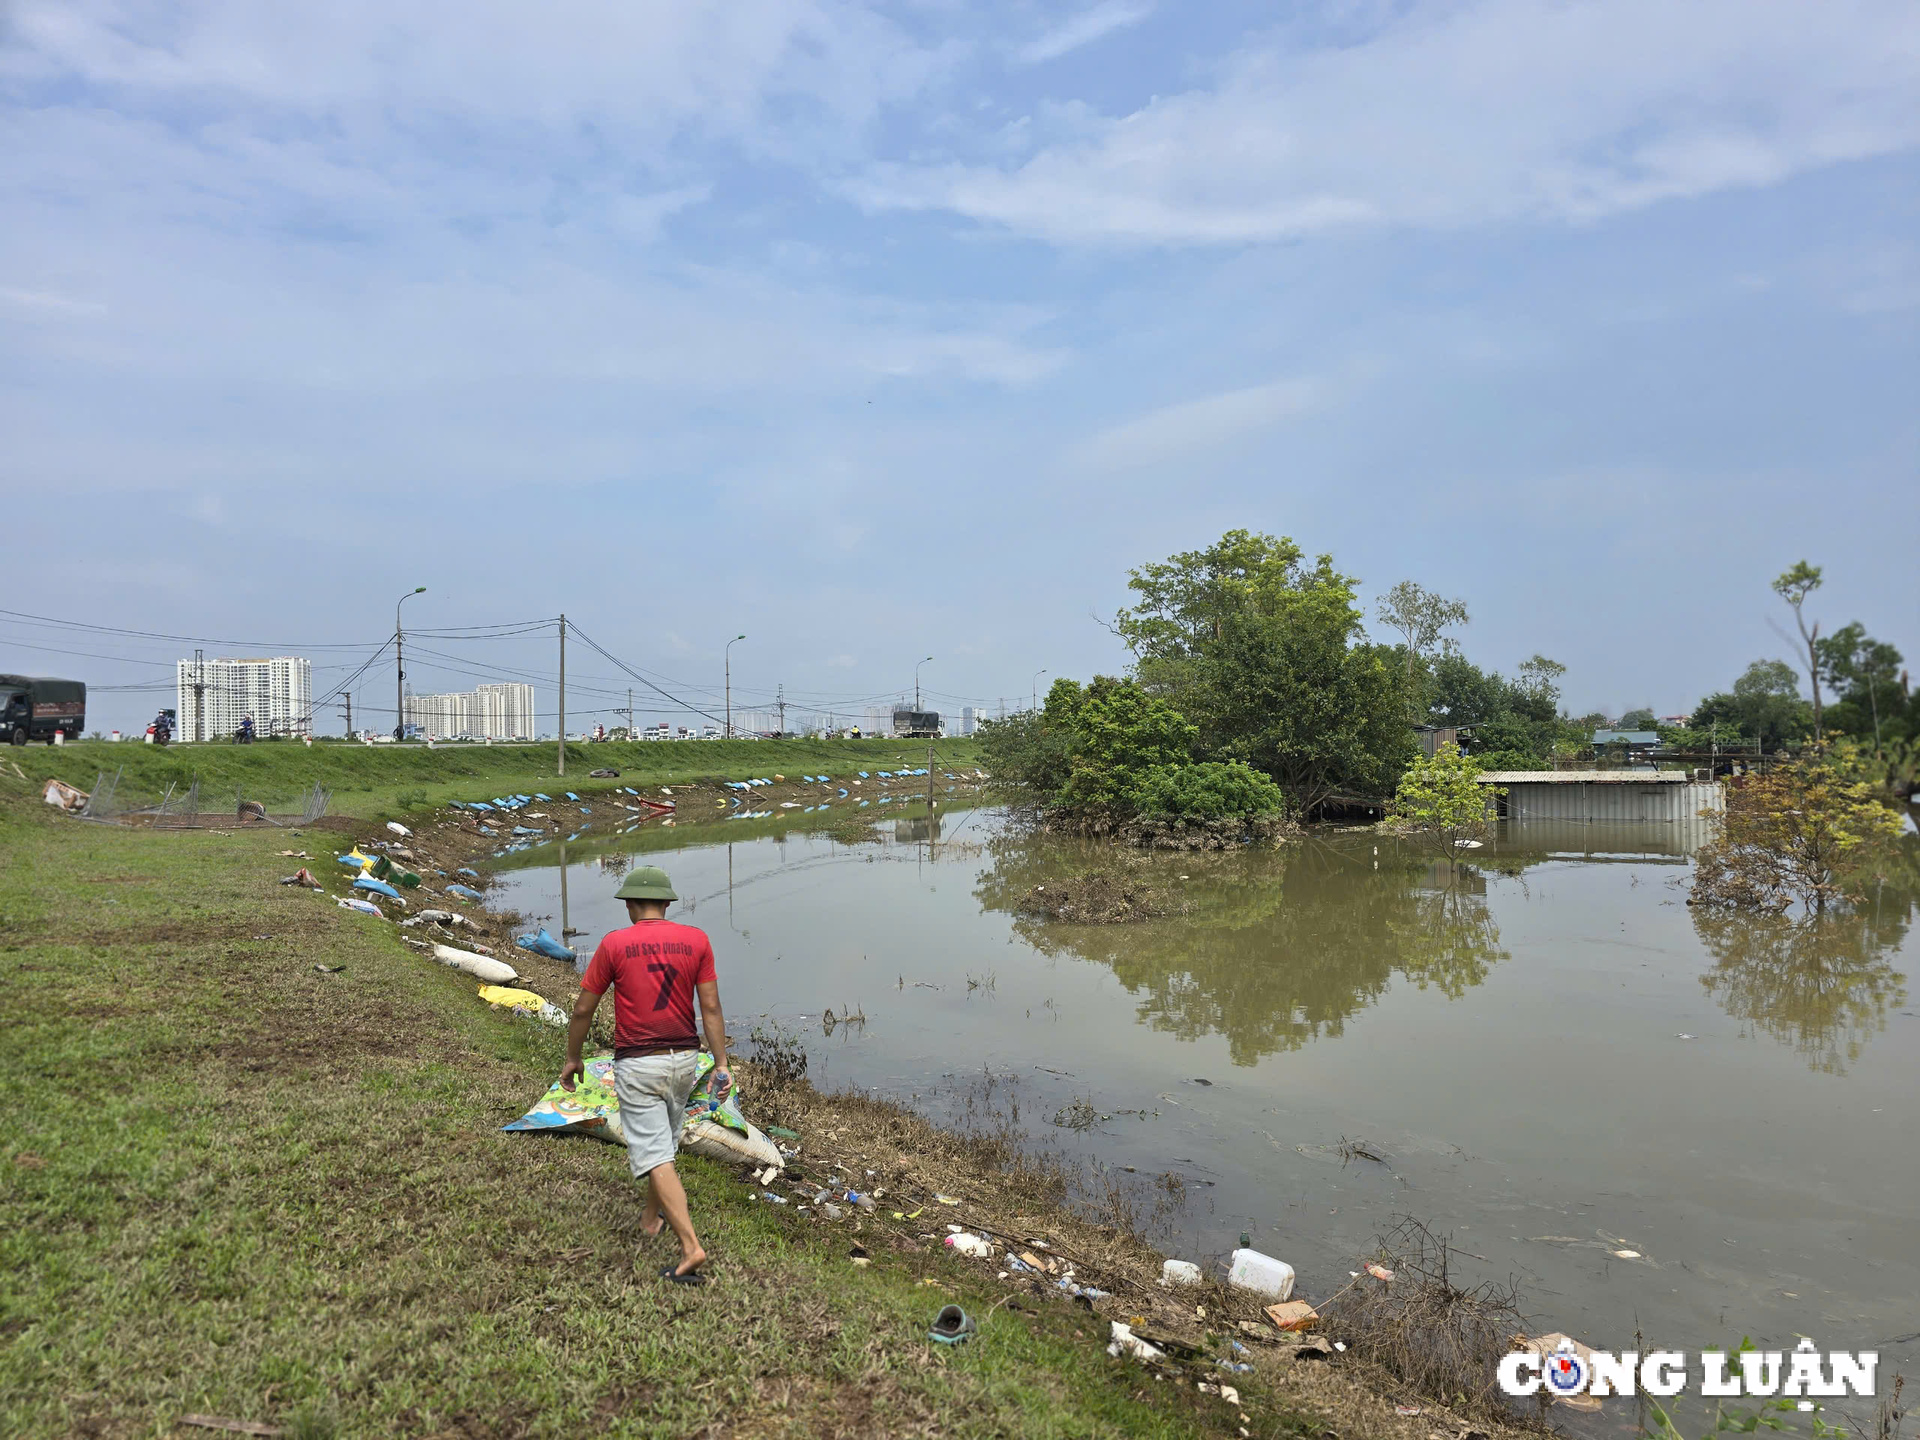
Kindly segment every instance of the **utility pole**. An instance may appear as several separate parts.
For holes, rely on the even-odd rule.
[[[197,743],[206,739],[205,731],[204,698],[205,690],[203,650],[196,647],[194,658],[194,675],[192,686],[195,701],[194,730],[193,738]]]
[[[352,715],[352,701],[350,692],[345,692],[343,704],[346,736],[349,740],[353,737]]]
[[[1037,681],[1040,676],[1044,675],[1049,672],[1043,668],[1035,673],[1031,681],[1032,703],[1032,708],[1038,709],[1037,696]]]
[[[627,726],[627,740],[631,743],[636,737],[634,731],[634,719],[632,697],[632,691],[630,686],[627,691],[627,706],[626,710]]]
[[[565,719],[565,654],[566,620],[563,612],[559,617],[558,714],[559,723],[557,775],[564,776],[566,736]]]
[[[746,638],[743,633],[728,642],[722,651],[725,665],[725,717],[724,738],[731,739],[733,735],[731,718],[730,681],[730,645]]]
[[[425,592],[426,587],[421,586],[401,596],[396,603],[395,641],[396,645],[396,724],[393,736],[396,742],[404,740],[405,721],[404,716],[404,674],[402,652],[402,637],[401,604],[412,595]]]
[[[933,657],[931,655],[916,663],[915,672],[915,695],[914,710],[916,714],[921,711],[921,696],[919,678],[919,672],[920,666],[931,661]]]
[[[779,712],[779,734],[782,739],[785,735],[785,711],[787,704],[784,700],[784,686],[782,682],[777,688],[776,706]]]

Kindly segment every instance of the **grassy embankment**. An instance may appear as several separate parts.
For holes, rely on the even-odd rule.
[[[100,774],[125,766],[119,794],[126,803],[156,801],[170,783],[184,790],[198,776],[205,813],[232,812],[236,795],[262,802],[277,811],[295,806],[317,782],[332,792],[332,813],[374,819],[461,799],[481,799],[504,793],[570,790],[586,793],[614,783],[590,779],[590,771],[603,767],[621,770],[621,784],[671,785],[713,779],[925,765],[926,741],[792,739],[776,741],[618,742],[568,744],[565,777],[556,775],[557,745],[368,745],[335,740],[314,743],[262,742],[248,747],[224,743],[168,746],[89,741],[58,747],[0,748],[0,760],[11,757],[35,778],[55,777],[86,790]],[[977,741],[957,738],[934,742],[936,755],[949,766],[976,765]]]
[[[188,1411],[236,1416],[338,1435],[1242,1435],[1232,1409],[1103,1355],[1104,1324],[1063,1301],[994,1311],[1004,1286],[947,1252],[877,1248],[867,1269],[848,1263],[845,1232],[801,1225],[792,1209],[748,1202],[735,1175],[692,1156],[683,1167],[719,1280],[704,1291],[682,1291],[655,1278],[667,1254],[638,1236],[638,1199],[619,1150],[590,1141],[500,1134],[558,1069],[560,1036],[480,1006],[469,981],[406,950],[392,927],[276,884],[288,843],[323,856],[328,837],[275,830],[158,832],[88,825],[42,808],[36,792],[48,769],[97,765],[77,750],[13,752],[34,780],[0,779],[0,965],[11,1019],[0,1042],[5,1132],[0,1154],[0,1427],[5,1435],[163,1435]],[[515,785],[495,751],[351,752],[360,806],[391,811],[404,785],[503,790]],[[306,747],[126,757],[144,764],[273,764],[291,795],[310,782]],[[927,1320],[948,1297],[984,1319],[978,1340],[950,1353],[925,1342]],[[1241,1377],[1252,1434],[1277,1435],[1302,1426],[1257,1376]],[[653,746],[668,757],[690,752],[710,774],[718,747]],[[748,746],[756,772],[799,755]],[[426,779],[473,756],[500,768]],[[606,746],[590,759],[633,763]]]

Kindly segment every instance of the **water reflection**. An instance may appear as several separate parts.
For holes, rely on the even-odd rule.
[[[1888,1013],[1907,1004],[1906,977],[1892,962],[1907,934],[1914,902],[1910,891],[1883,886],[1857,912],[1804,918],[1756,917],[1695,909],[1694,928],[1715,963],[1700,979],[1705,990],[1730,1016],[1796,1050],[1815,1071],[1838,1075],[1859,1060],[1867,1041],[1884,1030]]]
[[[991,844],[993,867],[981,874],[975,893],[984,908],[1014,914],[1014,931],[1045,955],[1069,954],[1106,965],[1136,998],[1141,1021],[1185,1039],[1216,1033],[1227,1038],[1233,1063],[1249,1067],[1265,1056],[1343,1033],[1346,1021],[1382,996],[1396,974],[1455,998],[1484,981],[1492,964],[1508,958],[1486,900],[1484,877],[1471,867],[1390,850],[1380,855],[1311,842],[1282,850],[1144,860],[1151,882],[1176,892],[1191,908],[1179,918],[1100,927],[1060,923],[1020,912],[1034,886],[1113,863],[1111,854],[1039,837],[1004,837]]]

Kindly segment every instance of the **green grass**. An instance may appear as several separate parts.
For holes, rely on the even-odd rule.
[[[879,1250],[870,1269],[847,1264],[845,1232],[809,1228],[790,1211],[748,1202],[738,1177],[690,1156],[683,1173],[720,1281],[704,1291],[681,1291],[656,1279],[669,1251],[638,1235],[639,1197],[620,1150],[588,1140],[499,1133],[558,1072],[560,1035],[489,1012],[469,981],[406,950],[391,927],[274,883],[288,832],[158,832],[87,825],[42,808],[26,782],[0,780],[0,965],[9,1019],[0,1036],[0,1433],[19,1436],[172,1434],[176,1416],[193,1411],[292,1425],[296,1434],[509,1436],[668,1435],[1235,1436],[1226,1407],[1104,1356],[1102,1323],[1061,1301],[1027,1317],[988,1310],[1003,1291],[965,1261]],[[976,1343],[945,1353],[923,1339],[932,1311],[949,1295],[986,1320]],[[1257,1435],[1289,1434],[1296,1423],[1256,1385],[1245,1385]]]
[[[776,741],[616,742],[568,745],[565,778],[557,776],[557,745],[372,746],[336,740],[306,744],[264,741],[247,747],[223,743],[169,746],[85,741],[69,746],[0,748],[0,765],[10,758],[37,781],[50,777],[90,790],[100,772],[125,767],[118,796],[127,804],[156,801],[170,784],[184,789],[198,776],[207,813],[231,810],[239,793],[278,809],[292,808],[317,782],[333,792],[332,811],[373,819],[459,799],[483,799],[513,791],[553,793],[557,787],[582,793],[614,783],[589,779],[593,768],[618,768],[622,784],[662,784],[800,773],[829,773],[926,763],[926,741],[795,739]],[[974,766],[978,743],[970,738],[936,741],[935,750],[946,764]]]

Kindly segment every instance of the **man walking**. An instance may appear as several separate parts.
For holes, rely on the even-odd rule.
[[[698,1043],[694,1028],[693,998],[697,992],[702,1025],[715,1062],[711,1085],[721,1095],[731,1082],[711,944],[703,930],[666,920],[666,908],[678,897],[664,871],[651,866],[630,870],[615,896],[625,901],[631,924],[602,938],[584,975],[568,1033],[568,1057],[559,1080],[568,1091],[584,1070],[581,1053],[596,1006],[610,984],[615,992],[615,1087],[633,1175],[649,1182],[641,1227],[651,1237],[670,1226],[682,1251],[678,1265],[661,1270],[663,1279],[693,1286],[707,1282],[700,1268],[707,1258],[692,1225],[686,1195],[673,1164],[681,1124],[696,1075]]]

